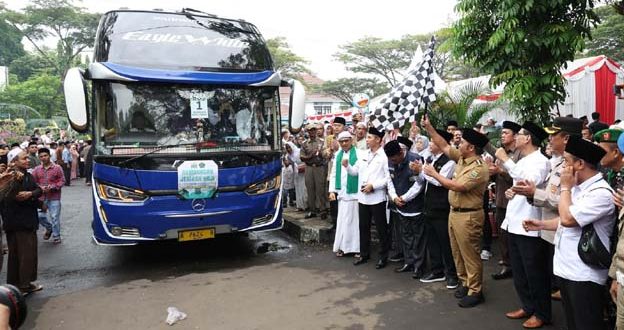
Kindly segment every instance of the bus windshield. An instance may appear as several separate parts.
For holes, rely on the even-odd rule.
[[[121,11],[107,13],[101,21],[95,53],[95,62],[110,62],[135,67],[198,71],[253,71],[272,70],[271,58],[264,41],[252,24],[244,22],[186,14]]]
[[[167,145],[200,143],[206,147],[202,152],[235,150],[258,151],[275,150],[278,146],[276,112],[279,105],[277,87],[253,88],[226,88],[207,85],[189,85],[101,82],[96,84],[94,96],[96,109],[94,120],[98,154],[139,154],[151,151],[161,145]],[[195,148],[186,148],[163,150],[167,153],[187,152]]]

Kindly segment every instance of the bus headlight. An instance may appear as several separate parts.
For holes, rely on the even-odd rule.
[[[107,201],[122,202],[142,202],[149,197],[140,191],[136,190],[129,190],[111,186],[103,183],[98,183],[97,188],[98,194],[100,198]]]
[[[281,174],[274,177],[259,183],[255,183],[248,187],[245,191],[248,195],[256,195],[265,193],[273,191],[280,188],[281,182]]]

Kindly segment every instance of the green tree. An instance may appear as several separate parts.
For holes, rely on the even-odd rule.
[[[289,45],[284,37],[276,37],[267,40],[267,45],[274,62],[275,70],[280,71],[286,77],[295,78],[300,79],[302,74],[307,73],[311,73],[307,66],[310,63],[303,58],[297,55],[291,50]]]
[[[7,22],[0,21],[0,66],[7,66],[15,59],[20,57],[24,55],[25,53],[23,46],[21,43],[22,36],[16,29],[6,23]]]
[[[44,73],[60,76],[62,74],[56,71],[56,68],[52,67],[48,64],[47,59],[37,53],[27,52],[27,53],[11,62],[9,66],[9,72],[16,75],[19,81],[26,81],[32,76]],[[47,50],[47,58],[54,58],[57,56],[54,52]]]
[[[333,56],[338,60],[343,63],[348,71],[364,74],[374,77],[380,78],[387,87],[396,85],[399,81],[402,71],[407,69],[419,44],[412,36],[406,36],[399,40],[384,40],[380,38],[372,37],[365,37],[354,42],[340,46],[340,51]]]
[[[378,95],[388,92],[388,88],[383,84],[381,84],[376,78],[341,78],[333,81],[326,81],[322,84],[318,86],[315,86],[316,91],[327,95],[331,95],[339,99],[348,104],[351,104],[353,95],[357,93],[366,93],[371,99]]]
[[[0,103],[19,105],[25,105],[35,109],[40,113],[43,118],[49,118],[54,115],[64,114],[65,110],[65,102],[63,94],[58,92],[61,88],[61,83],[58,76],[50,75],[43,73],[26,81],[10,85],[2,92],[0,92]]]
[[[403,74],[408,68],[419,45],[424,52],[434,34],[436,37],[436,47],[433,60],[433,65],[436,72],[443,80],[452,79],[461,79],[476,76],[479,71],[467,64],[461,59],[452,54],[452,29],[444,28],[433,33],[416,35],[406,35],[399,39],[389,40],[372,37],[365,37],[354,42],[340,46],[340,51],[333,56],[338,60],[343,63],[348,71],[361,74],[378,79],[380,84],[387,88],[394,86],[402,80]]]
[[[460,127],[474,127],[484,115],[491,111],[500,104],[497,102],[491,102],[475,104],[474,102],[477,96],[488,93],[490,90],[485,86],[480,83],[474,83],[470,82],[456,91],[450,93],[444,92],[438,95],[438,100],[432,104],[428,114],[432,124],[436,127],[441,127],[449,120],[456,120]]]
[[[454,25],[453,43],[455,54],[491,74],[490,85],[495,86],[506,82],[504,97],[510,101],[519,111],[518,115],[523,119],[546,123],[549,119],[550,109],[565,99],[564,83],[559,71],[566,61],[573,60],[575,54],[584,48],[585,38],[589,36],[591,27],[599,20],[593,11],[593,1],[577,0],[539,1],[529,0],[520,2],[515,0],[460,0],[455,8],[461,17]]]
[[[22,36],[33,46],[35,50],[55,72],[59,72],[62,78],[67,70],[76,64],[79,53],[93,45],[97,26],[100,15],[86,12],[84,8],[74,6],[70,0],[33,0],[22,11],[18,12],[3,8],[0,18],[19,31]],[[59,41],[53,53],[57,56],[52,56],[43,45],[45,39],[53,38]]]
[[[600,24],[592,30],[592,38],[587,41],[587,51],[582,55],[587,56],[605,55],[617,61],[624,61],[624,16],[618,13],[613,6],[602,6],[595,9],[596,13],[600,19]]]

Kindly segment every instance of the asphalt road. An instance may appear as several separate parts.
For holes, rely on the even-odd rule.
[[[43,241],[39,243],[39,281],[46,288],[28,298],[30,310],[25,329],[165,329],[166,307],[174,306],[187,313],[189,317],[173,326],[182,329],[495,329],[522,329],[521,322],[505,319],[504,313],[519,306],[511,280],[493,281],[488,277],[496,268],[496,257],[486,263],[485,303],[473,309],[458,309],[456,300],[443,283],[423,284],[406,275],[393,273],[394,264],[382,270],[374,270],[374,263],[354,267],[351,258],[335,258],[328,246],[299,245],[281,232],[251,234],[247,237],[228,237],[182,244],[171,242],[130,247],[104,247],[91,243],[91,206],[90,191],[81,180],[73,185],[64,189],[62,205],[62,245],[55,245]],[[547,328],[561,328],[563,320],[560,303],[553,301],[554,325]]]

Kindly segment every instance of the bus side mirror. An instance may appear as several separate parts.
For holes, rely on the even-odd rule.
[[[79,68],[72,68],[68,70],[64,80],[64,92],[68,117],[71,127],[79,133],[83,133],[87,131],[88,127],[88,117],[87,113],[88,103],[87,90],[82,70]]]
[[[290,131],[294,133],[298,133],[303,125],[305,114],[305,90],[303,85],[299,81],[295,80],[291,80],[289,83],[291,90],[289,106],[289,127]]]

